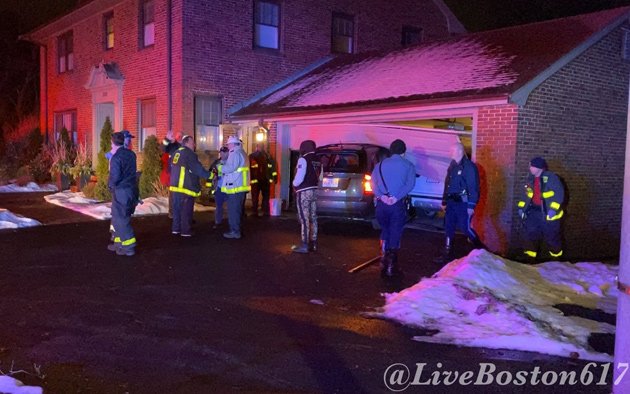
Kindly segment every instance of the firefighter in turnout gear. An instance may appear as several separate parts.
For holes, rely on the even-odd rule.
[[[136,239],[131,224],[131,217],[139,200],[139,194],[136,173],[136,156],[134,152],[124,147],[125,139],[125,132],[117,132],[112,135],[112,156],[110,162],[110,172],[108,182],[108,186],[112,196],[111,215],[111,227],[114,243],[108,246],[108,250],[115,251],[118,255],[133,256],[135,253]]]
[[[275,162],[271,156],[265,151],[262,143],[255,144],[255,151],[249,157],[251,184],[252,210],[254,216],[269,215],[269,198],[271,185],[277,181],[277,174]],[[261,208],[262,212],[258,213],[258,207],[259,195],[262,195]]]
[[[172,233],[176,235],[181,234],[182,237],[188,237],[192,236],[191,228],[195,197],[200,196],[200,178],[205,179],[209,178],[210,173],[205,170],[194,151],[195,149],[195,143],[193,137],[189,136],[185,136],[182,140],[182,146],[172,153],[170,165],[171,170],[169,191],[173,200],[173,210]]]
[[[464,146],[460,143],[455,143],[450,150],[452,160],[448,169],[446,178],[442,204],[446,211],[445,216],[445,243],[443,253],[434,261],[438,264],[445,264],[453,258],[453,241],[457,227],[466,235],[475,248],[486,248],[470,224],[480,195],[480,188],[479,173],[476,165],[466,156]]]
[[[542,157],[536,157],[530,161],[530,174],[528,178],[528,182],[523,190],[523,197],[517,204],[519,217],[523,220],[523,224],[526,231],[523,250],[527,260],[534,262],[539,256],[538,251],[542,240],[546,243],[550,257],[557,258],[562,257],[561,220],[564,215],[563,207],[564,199],[564,185],[556,174],[547,170],[547,163]]]
[[[221,190],[227,195],[228,215],[228,219],[230,231],[223,234],[224,237],[230,239],[241,239],[241,221],[243,213],[243,208],[246,195],[250,190],[249,169],[248,158],[242,148],[240,140],[234,136],[230,136],[227,142],[229,153],[226,163],[223,166],[223,176]]]
[[[227,200],[227,195],[221,191],[221,187],[223,175],[223,167],[227,160],[229,152],[228,148],[224,146],[219,149],[219,158],[212,163],[210,167],[210,177],[205,185],[209,188],[211,196],[214,198],[216,206],[215,215],[215,221],[213,226],[213,230],[219,228],[223,220],[223,208],[224,204]]]

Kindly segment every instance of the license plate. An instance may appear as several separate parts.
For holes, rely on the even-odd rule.
[[[339,178],[323,178],[322,185],[324,187],[330,188],[334,188],[338,187]]]

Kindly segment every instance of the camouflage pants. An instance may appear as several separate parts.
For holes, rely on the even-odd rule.
[[[297,204],[298,216],[301,226],[301,241],[306,244],[311,241],[316,241],[318,228],[317,225],[316,202],[316,189],[308,189],[297,193]]]

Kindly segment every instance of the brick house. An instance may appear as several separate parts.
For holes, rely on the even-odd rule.
[[[236,132],[224,126],[224,109],[251,96],[270,84],[279,81],[328,55],[390,49],[463,32],[463,28],[440,0],[379,0],[366,3],[359,0],[326,0],[317,2],[272,0],[90,0],[65,15],[21,37],[40,46],[41,129],[54,136],[64,126],[71,131],[76,142],[85,143],[95,156],[103,122],[107,116],[111,119],[115,130],[127,129],[137,136],[135,149],[141,152],[144,139],[150,135],[164,136],[169,130],[194,132],[199,151],[214,151],[220,147],[224,134]],[[242,137],[250,141],[250,134],[245,131]]]
[[[289,150],[296,149],[302,139],[313,138],[319,143],[346,142],[378,142],[386,146],[395,138],[404,138],[424,160],[416,166],[420,174],[429,171],[437,179],[443,179],[446,170],[432,156],[444,156],[445,146],[458,138],[470,148],[473,160],[479,165],[482,182],[482,197],[475,216],[475,226],[490,249],[503,253],[513,252],[519,243],[519,221],[515,207],[526,180],[529,160],[537,155],[545,157],[551,169],[562,177],[569,192],[565,223],[565,258],[617,256],[619,251],[627,122],[630,46],[629,7],[590,14],[472,34],[389,52],[362,54],[332,60],[298,78],[288,80],[231,109],[230,119],[244,127],[262,119],[277,130],[278,150],[283,172],[288,173]],[[289,179],[283,179],[276,192],[286,199],[289,194]]]

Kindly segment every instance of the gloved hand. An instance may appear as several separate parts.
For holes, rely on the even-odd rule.
[[[556,216],[557,212],[555,210],[551,209],[550,208],[547,212],[547,214],[549,218],[554,218],[552,217]]]
[[[523,209],[518,209],[518,216],[522,219],[524,219],[524,216],[525,214]]]
[[[468,208],[467,211],[469,217],[471,217],[474,213],[474,209],[472,208]]]

